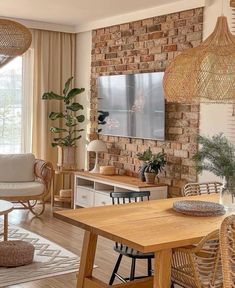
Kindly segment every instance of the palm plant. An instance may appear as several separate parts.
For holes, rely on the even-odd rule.
[[[235,148],[233,144],[229,142],[227,138],[222,134],[218,134],[211,137],[198,136],[198,143],[201,145],[198,152],[192,157],[195,162],[197,172],[200,173],[204,170],[211,172],[217,176],[224,178],[228,181],[228,179],[234,176],[235,168]]]

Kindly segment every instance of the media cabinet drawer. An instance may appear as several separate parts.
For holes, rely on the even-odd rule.
[[[94,205],[97,206],[101,206],[112,205],[112,200],[108,192],[106,196],[106,193],[103,193],[95,192],[95,198]]]
[[[88,189],[83,187],[77,187],[76,190],[77,195],[76,200],[76,205],[78,205],[84,207],[92,207],[94,204],[94,191],[92,189]]]

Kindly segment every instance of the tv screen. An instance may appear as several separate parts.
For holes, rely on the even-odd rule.
[[[148,139],[164,140],[165,120],[165,103],[162,84],[164,72],[155,72],[153,73],[147,73],[123,75],[103,76],[98,78],[98,114],[99,134],[106,135],[121,136]]]

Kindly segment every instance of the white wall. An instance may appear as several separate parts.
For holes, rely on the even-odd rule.
[[[76,35],[76,62],[75,83],[76,87],[82,87],[86,89],[85,92],[79,95],[78,98],[79,103],[84,106],[84,111],[86,119],[86,123],[82,123],[81,128],[84,128],[86,131],[82,133],[82,138],[79,140],[77,152],[77,161],[79,169],[86,168],[87,155],[86,150],[86,136],[88,121],[89,113],[88,109],[89,109],[90,85],[91,61],[91,31],[83,32]]]
[[[201,104],[200,111],[200,134],[202,135],[211,136],[223,132],[226,136],[227,130],[228,109],[229,109],[228,105],[220,104]],[[204,11],[204,23],[203,38],[206,39],[213,31],[216,24],[217,17],[223,14],[228,17],[229,24],[231,23],[230,19],[231,15],[231,10],[229,7],[229,1],[215,0],[207,0],[206,5]],[[199,181],[202,182],[206,181],[215,180],[215,176],[211,173],[203,172],[202,175],[199,175]],[[221,179],[217,178],[218,182]]]

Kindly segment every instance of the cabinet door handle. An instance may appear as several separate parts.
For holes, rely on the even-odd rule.
[[[86,195],[82,195],[82,199],[86,199],[88,197]]]
[[[106,202],[104,201],[100,202],[104,205],[106,205]]]

